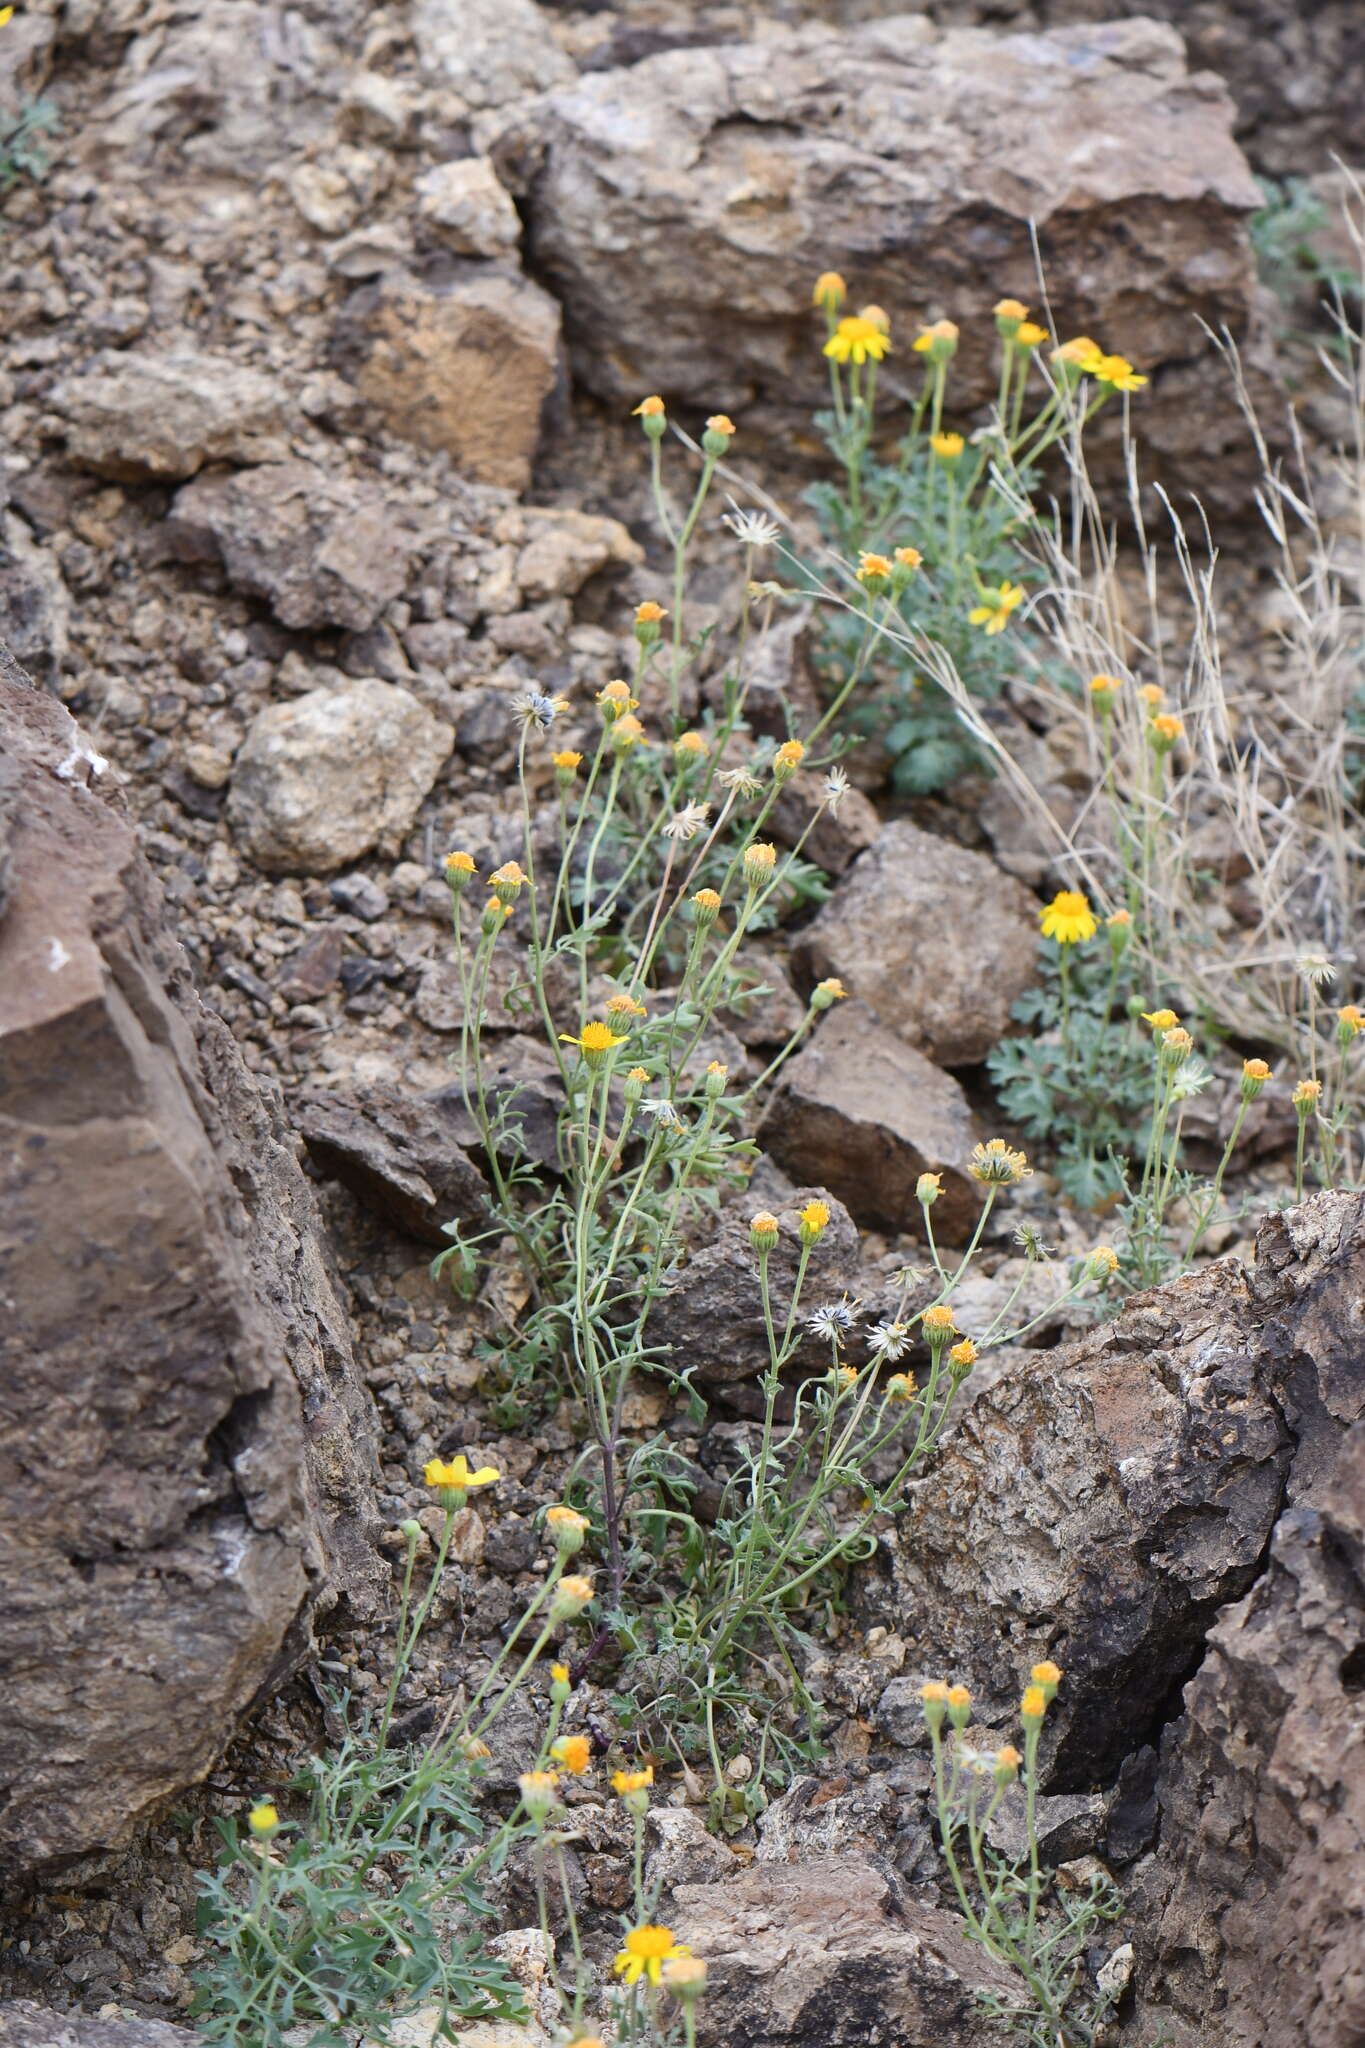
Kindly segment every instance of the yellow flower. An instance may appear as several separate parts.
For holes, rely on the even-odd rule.
[[[1301,1114],[1305,1113],[1317,1103],[1322,1093],[1322,1084],[1320,1080],[1304,1078],[1297,1083],[1291,1098],[1294,1106]]]
[[[891,560],[885,555],[878,553],[860,552],[858,569],[855,573],[859,581],[869,582],[890,577],[892,567]]]
[[[994,1754],[995,1775],[998,1783],[1005,1784],[1012,1782],[1017,1776],[1024,1757],[1013,1745],[1006,1744]]]
[[[1163,1055],[1176,1065],[1182,1063],[1193,1049],[1194,1042],[1190,1033],[1178,1026],[1161,1033],[1160,1043]]]
[[[877,325],[859,315],[841,318],[834,332],[824,346],[824,355],[844,364],[850,360],[859,367],[870,359],[875,362],[883,360],[891,345],[889,336]]]
[[[830,271],[821,274],[817,279],[813,288],[812,301],[814,305],[827,311],[835,311],[847,298],[847,286],[842,276],[838,272]]]
[[[956,1329],[954,1313],[949,1304],[935,1304],[925,1309],[921,1318],[924,1330],[933,1338],[942,1338]]]
[[[484,1465],[475,1471],[470,1470],[465,1456],[462,1452],[453,1461],[430,1460],[423,1467],[424,1484],[439,1493],[453,1491],[462,1492],[494,1483],[500,1478],[499,1469]]]
[[[861,308],[858,317],[884,334],[889,335],[890,329],[890,317],[883,308],[875,304],[870,304]]]
[[[262,1801],[250,1809],[248,1816],[248,1825],[252,1834],[258,1838],[268,1837],[276,1831],[280,1824],[280,1818],[276,1806],[271,1801]]]
[[[995,635],[1005,630],[1011,615],[1025,597],[1024,586],[1006,581],[993,591],[989,589],[984,594],[984,601],[969,612],[969,622],[984,626],[988,635]]]
[[[1097,920],[1085,895],[1077,891],[1061,891],[1041,912],[1041,931],[1043,936],[1064,945],[1087,941],[1094,936],[1097,929]]]
[[[1034,1684],[1025,1689],[1020,1705],[1020,1715],[1026,1721],[1041,1721],[1045,1713],[1047,1705],[1047,1698],[1045,1689],[1042,1685]]]
[[[1169,714],[1158,714],[1151,720],[1150,729],[1154,744],[1158,744],[1163,751],[1174,745],[1184,732],[1183,722],[1176,716]]]
[[[656,394],[646,397],[632,412],[632,416],[656,417],[665,413],[665,405],[662,398]]]
[[[950,1711],[956,1719],[964,1720],[971,1703],[971,1695],[969,1689],[959,1684],[948,1689],[947,1702]]]
[[[595,1596],[593,1582],[585,1576],[575,1574],[562,1577],[555,1588],[549,1618],[556,1622],[573,1618],[591,1603]]]
[[[961,456],[965,447],[964,436],[955,432],[939,432],[930,436],[930,445],[934,454],[944,461],[954,461]]]
[[[472,875],[476,870],[476,865],[471,855],[465,851],[454,851],[446,857],[445,865],[448,872]]]
[[[1100,701],[1102,708],[1114,698],[1123,687],[1123,679],[1109,674],[1099,673],[1089,678],[1088,689],[1091,695]]]
[[[1090,1277],[1095,1278],[1113,1274],[1117,1271],[1120,1263],[1117,1254],[1112,1247],[1102,1245],[1094,1248],[1087,1258],[1086,1265]]]
[[[780,1227],[778,1217],[765,1210],[754,1214],[749,1222],[751,1243],[756,1250],[765,1251],[771,1250],[778,1242]]]
[[[626,993],[616,993],[607,999],[605,1006],[608,1016],[613,1018],[629,1016],[646,1017],[648,1009]]]
[[[629,1931],[625,1939],[625,1944],[614,1960],[613,1969],[628,1984],[634,1985],[643,1974],[656,1987],[661,1981],[663,1964],[676,1958],[690,1956],[691,1951],[688,1945],[677,1943],[670,1928],[646,1923]]]
[[[1272,1077],[1272,1071],[1267,1062],[1259,1058],[1244,1059],[1240,1089],[1242,1096],[1249,1102],[1255,1100],[1265,1085]]]
[[[1161,1008],[1151,1013],[1141,1013],[1143,1020],[1148,1022],[1152,1029],[1154,1035],[1158,1036],[1176,1027],[1180,1021],[1176,1013],[1168,1008]]]
[[[702,733],[693,730],[682,733],[674,742],[674,752],[679,755],[705,758],[709,751],[708,742]]]
[[[580,1549],[591,1525],[587,1517],[565,1505],[556,1503],[546,1509],[545,1521],[558,1550],[565,1556],[576,1554]]]
[[[1156,707],[1164,701],[1164,691],[1158,686],[1154,684],[1140,685],[1136,693],[1139,699],[1150,707]]]
[[[628,713],[614,722],[611,735],[613,744],[621,750],[639,743],[645,739],[645,730],[639,719]]]
[[[703,1959],[689,1955],[674,1957],[665,1961],[662,1972],[664,1987],[685,2003],[689,2003],[700,1996],[705,1987],[707,1976],[707,1964]]]
[[[858,1380],[858,1372],[854,1367],[845,1365],[837,1369],[837,1377],[843,1386],[850,1387],[856,1384]]]
[[[1336,1012],[1339,1030],[1345,1043],[1365,1030],[1365,1015],[1356,1004],[1341,1006]]]
[[[1028,348],[1037,347],[1048,339],[1048,331],[1035,323],[1024,321],[1019,326],[1012,337],[1017,346]]]
[[[804,743],[797,739],[792,739],[785,742],[777,748],[773,759],[774,774],[780,779],[784,779],[794,773],[803,759],[806,751]]]
[[[581,753],[573,750],[561,750],[552,757],[553,766],[558,770],[571,775],[576,772],[581,765],[583,757]]]
[[[1015,1185],[1032,1174],[1025,1153],[1010,1148],[1003,1139],[995,1138],[985,1143],[974,1146],[967,1168],[972,1177],[986,1185]]]
[[[1013,322],[1021,322],[1027,318],[1028,307],[1014,298],[1002,298],[992,308],[995,319]]]
[[[889,1397],[893,1399],[908,1402],[915,1399],[918,1391],[913,1380],[905,1373],[897,1373],[888,1380],[886,1390]]]
[[[588,1737],[580,1735],[566,1735],[559,1738],[552,1744],[550,1753],[561,1767],[572,1775],[581,1775],[590,1768],[592,1752],[591,1743]]]
[[[718,914],[722,906],[722,900],[718,892],[711,888],[704,888],[694,893],[691,900],[699,915],[709,920]]]
[[[495,897],[501,903],[510,907],[529,878],[517,862],[513,860],[503,864],[488,879]]]
[[[14,9],[13,5],[8,5],[0,9],[0,26],[7,25],[13,17]]]
[[[558,1034],[562,1041],[576,1045],[585,1053],[605,1054],[626,1042],[625,1037],[614,1033],[605,1022],[593,1021],[585,1025],[580,1037],[565,1033]]]
[[[623,680],[615,679],[606,684],[595,700],[609,720],[637,710],[639,700],[631,694],[629,687]]]
[[[830,1211],[825,1203],[817,1199],[806,1204],[799,1213],[799,1224],[802,1241],[806,1244],[813,1244],[823,1233],[830,1221]]]
[[[1108,916],[1105,921],[1108,929],[1122,931],[1131,925],[1132,921],[1131,913],[1126,909],[1121,909]]]
[[[742,863],[746,878],[751,888],[757,888],[771,876],[776,862],[776,848],[773,843],[753,842],[744,851]]]
[[[959,327],[952,320],[942,319],[921,329],[913,344],[914,350],[937,360],[945,359],[955,351],[959,335]]]
[[[894,563],[905,571],[913,571],[922,565],[922,554],[912,546],[896,547],[894,551]]]
[[[917,1201],[926,1206],[932,1206],[942,1192],[942,1174],[937,1172],[924,1172],[917,1179],[915,1192]]]
[[[565,1685],[570,1684],[570,1670],[568,1665],[563,1663],[553,1663],[551,1667],[551,1678],[553,1683]]]
[[[1046,1688],[1050,1687],[1054,1688],[1059,1685],[1063,1674],[1058,1666],[1050,1660],[1045,1660],[1032,1667],[1029,1677],[1033,1683]]]
[[[567,2044],[567,2048],[606,2048],[606,2044],[597,2036],[577,2036]]]
[[[657,624],[667,616],[666,610],[653,600],[646,600],[635,608],[635,624],[640,625]]]
[[[818,1008],[827,1008],[834,1002],[845,999],[848,993],[839,977],[831,976],[819,981],[812,996],[812,1002]],[[823,999],[817,1002],[817,998]]]
[[[1115,355],[1102,355],[1098,361],[1088,366],[1098,382],[1123,391],[1132,391],[1140,388],[1148,382],[1147,378],[1136,373],[1131,363],[1125,358]]]
[[[1065,367],[1077,369],[1084,373],[1093,373],[1095,368],[1103,359],[1103,351],[1089,336],[1078,336],[1059,346],[1053,353],[1053,361]]]
[[[654,1780],[653,1766],[649,1765],[634,1771],[619,1769],[612,1774],[611,1781],[612,1789],[621,1797],[647,1790],[653,1786]]]
[[[948,1353],[948,1357],[951,1364],[965,1370],[975,1363],[979,1355],[976,1347],[970,1339],[964,1339],[951,1347]]]
[[[728,439],[734,436],[736,432],[736,428],[728,416],[720,414],[707,417],[705,424],[708,431],[713,434],[722,436]]]
[[[949,1688],[942,1680],[927,1681],[920,1689],[919,1696],[924,1703],[947,1705]]]
[[[558,1773],[551,1771],[534,1770],[519,1775],[518,1782],[522,1800],[533,1820],[543,1820],[557,1802],[559,1781]]]

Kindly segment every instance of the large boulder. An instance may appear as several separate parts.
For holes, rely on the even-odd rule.
[[[970,1683],[983,1721],[1011,1726],[1020,1678],[1039,1658],[1053,1657],[1067,1676],[1046,1723],[1046,1758],[1056,1789],[1087,1788],[1110,1777],[1170,1713],[1222,1608],[1254,1587],[1283,1509],[1332,1460],[1344,1426],[1365,1411],[1365,1357],[1358,1339],[1365,1245],[1361,1196],[1323,1196],[1261,1226],[1253,1269],[1227,1259],[1134,1299],[1113,1322],[1069,1347],[1023,1354],[961,1416],[891,1538],[893,1589],[870,1592],[876,1616],[916,1643],[915,1666]]]
[[[1038,955],[1038,904],[1025,888],[982,855],[900,820],[885,825],[795,944],[795,961],[812,981],[837,974],[886,1027],[939,1065],[979,1063],[1009,1029],[1011,1006],[1034,979]]]
[[[1139,1979],[1154,1999],[1192,2024],[1202,2048],[1266,2048],[1300,2040],[1320,2048],[1352,2048],[1365,2021],[1365,1787],[1358,1764],[1365,1735],[1365,1365],[1360,1340],[1365,1284],[1365,1208],[1359,1195],[1324,1196],[1265,1227],[1253,1295],[1298,1449],[1264,1570],[1249,1594],[1219,1617],[1198,1673],[1184,1691],[1184,1711],[1165,1731],[1158,1784],[1160,1851],[1138,1890]]]
[[[376,1588],[367,1412],[306,1186],[276,1107],[253,1084],[227,1031],[199,1001],[128,822],[99,777],[104,765],[67,713],[0,656],[0,755],[9,783],[0,936],[0,1465],[4,1476],[0,1558],[0,1865],[49,1870],[124,1841],[147,1810],[212,1767],[243,1709],[303,1651],[313,1608],[341,1593],[366,1609]]]
[[[963,327],[953,381],[955,406],[985,403],[995,388],[993,302],[1006,293],[1036,303],[1035,222],[1053,315],[1063,333],[1092,332],[1154,375],[1140,406],[1143,433],[1170,475],[1196,476],[1206,494],[1232,446],[1248,445],[1230,379],[1207,329],[1247,339],[1258,289],[1246,222],[1264,201],[1232,137],[1233,102],[1211,74],[1189,75],[1177,32],[1145,19],[1024,34],[939,26],[908,12],[839,33],[815,24],[744,44],[669,50],[622,70],[594,72],[509,112],[492,149],[502,178],[522,197],[528,264],[560,297],[576,376],[619,411],[654,389],[691,411],[741,414],[758,400],[774,430],[803,428],[828,395],[809,299],[814,277],[836,263],[858,298],[890,309],[896,331],[895,387],[909,371],[912,322],[949,314]]]

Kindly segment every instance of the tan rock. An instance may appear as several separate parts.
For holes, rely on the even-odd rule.
[[[471,480],[525,489],[540,432],[542,409],[558,377],[559,307],[549,295],[525,278],[491,273],[462,277],[443,290],[398,277],[362,289],[343,307],[335,342],[337,364],[393,432],[420,445],[446,450]]]
[[[1038,904],[1025,888],[982,855],[925,832],[904,820],[885,826],[794,947],[794,958],[812,981],[834,974],[885,1026],[944,1066],[979,1062],[1008,1031],[1012,1004],[1034,979],[1038,948]]]
[[[518,245],[522,228],[514,203],[488,158],[475,156],[433,166],[415,181],[420,217],[445,245],[460,254],[493,258],[512,256]]]
[[[288,702],[270,705],[255,719],[237,756],[226,810],[238,845],[258,865],[273,873],[324,874],[367,852],[378,843],[394,844],[409,830],[451,749],[454,731],[399,686],[366,677],[341,688],[316,690]]]

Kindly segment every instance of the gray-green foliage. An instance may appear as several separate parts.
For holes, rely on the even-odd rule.
[[[0,115],[0,192],[7,191],[23,178],[39,181],[49,168],[49,157],[41,138],[53,133],[59,125],[58,109],[50,99],[41,97],[21,102],[14,114]]]

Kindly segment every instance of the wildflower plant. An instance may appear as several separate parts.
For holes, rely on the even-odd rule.
[[[1012,1743],[988,1747],[973,1738],[971,1694],[966,1687],[932,1680],[920,1688],[921,1707],[931,1742],[934,1794],[942,1855],[970,1937],[1016,1974],[1021,1989],[1014,1998],[977,1994],[1014,2040],[1039,2048],[1082,2048],[1099,2040],[1114,1999],[1091,1976],[1089,1953],[1102,1926],[1118,1917],[1120,1902],[1114,1884],[1097,1872],[1082,1889],[1068,1889],[1043,1870],[1039,1850],[1037,1815],[1039,1743],[1045,1717],[1062,1679],[1061,1671],[1049,1660],[1034,1666],[1019,1705],[1023,1750]],[[1023,1858],[1011,1859],[990,1846],[990,1827],[1005,1801],[1020,1802],[1027,1846]]]
[[[673,502],[662,399],[640,405],[659,520],[674,556],[667,598],[635,612],[633,673],[604,682],[580,711],[572,749],[562,746],[563,714],[521,716],[518,749],[519,855],[493,871],[480,909],[473,856],[458,850],[445,863],[464,1012],[458,1071],[491,1185],[487,1222],[457,1231],[434,1267],[472,1289],[497,1247],[514,1247],[528,1297],[499,1364],[513,1384],[569,1395],[581,1419],[583,1440],[566,1491],[591,1526],[585,1545],[601,1563],[597,1595],[574,1660],[576,1674],[611,1663],[625,1708],[676,1754],[709,1760],[720,1808],[732,1808],[725,1750],[749,1730],[768,1771],[791,1764],[818,1714],[798,1674],[800,1632],[935,1443],[984,1335],[953,1328],[950,1302],[994,1204],[1028,1167],[1009,1147],[982,1156],[980,1220],[965,1260],[947,1264],[934,1248],[936,1300],[907,1287],[897,1311],[874,1329],[811,1296],[810,1268],[830,1213],[812,1200],[795,1223],[795,1273],[781,1300],[772,1281],[781,1220],[756,1212],[749,1240],[768,1344],[759,1425],[728,1478],[713,1522],[693,1513],[691,1481],[664,1437],[634,1442],[622,1422],[636,1377],[652,1373],[704,1410],[685,1357],[670,1355],[653,1332],[652,1311],[687,1259],[689,1239],[746,1180],[755,1153],[750,1132],[786,1060],[845,986],[833,975],[812,990],[804,1015],[757,1081],[743,1082],[707,1051],[719,1018],[745,999],[744,944],[789,902],[809,830],[837,812],[848,783],[820,747],[832,710],[810,732],[756,746],[746,736],[744,643],[705,726],[691,725],[700,645],[687,626],[688,550],[736,431],[728,417],[713,414],[692,454],[691,482]],[[494,953],[517,940],[526,947],[527,983],[517,1002],[537,1020],[557,1076],[559,1105],[553,1167],[532,1159],[509,1092],[492,1085],[485,1043]],[[792,775],[821,770],[806,834],[785,852],[770,833],[778,800]],[[553,778],[555,843],[537,831],[536,791]],[[746,556],[768,543],[756,522],[737,520]],[[824,1365],[809,1369],[812,1322],[828,1352]],[[574,991],[574,1015],[550,1003],[549,987]],[[863,337],[865,368],[876,361],[876,340]],[[845,1362],[855,1334],[864,1366]],[[914,1370],[888,1373],[912,1349]]]
[[[889,456],[877,452],[878,372],[895,348],[890,321],[880,307],[844,314],[847,288],[834,272],[817,279],[813,301],[825,320],[831,406],[817,418],[839,472],[807,493],[842,579],[808,569],[809,583],[827,603],[822,662],[836,711],[857,691],[848,716],[853,731],[877,736],[893,757],[891,784],[902,795],[931,793],[987,761],[926,664],[921,643],[942,651],[976,702],[990,701],[1019,670],[1030,599],[1042,579],[1024,543],[1045,456],[1060,438],[1077,436],[1106,400],[1146,383],[1129,362],[1082,337],[1044,354],[1049,335],[1017,300],[1001,299],[993,310],[1000,369],[991,417],[968,437],[948,426],[952,367],[961,339],[957,324],[945,318],[921,327],[909,350],[921,371],[898,444]],[[1041,644],[1033,642],[1028,658],[1042,659]]]

